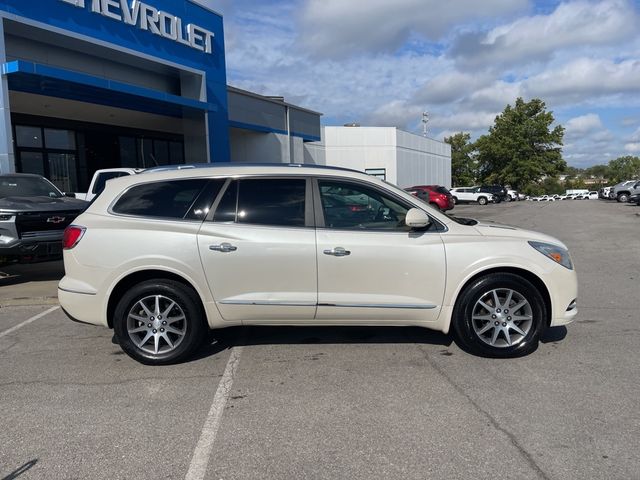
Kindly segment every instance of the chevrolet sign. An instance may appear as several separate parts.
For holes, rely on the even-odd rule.
[[[89,7],[90,11],[103,16],[138,28],[206,53],[211,54],[213,50],[213,43],[214,33],[208,30],[193,24],[188,24],[184,26],[181,18],[166,12],[157,9],[145,3],[135,0],[129,4],[128,0],[59,0],[83,9]]]

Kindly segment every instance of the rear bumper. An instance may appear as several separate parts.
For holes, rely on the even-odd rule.
[[[58,287],[58,297],[60,305],[67,316],[74,321],[83,323],[108,327],[106,320],[102,321],[101,316],[95,313],[102,311],[101,299],[97,296],[99,295],[73,291]]]

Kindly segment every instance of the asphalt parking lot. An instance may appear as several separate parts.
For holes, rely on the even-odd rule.
[[[579,319],[567,328],[550,329],[535,354],[516,360],[495,360],[474,357],[460,350],[448,335],[412,328],[241,328],[225,331],[188,363],[167,367],[148,367],[135,363],[111,343],[111,331],[70,322],[55,304],[55,278],[62,274],[60,263],[36,268],[12,267],[0,284],[0,472],[1,479],[278,479],[310,478],[333,479],[409,478],[424,479],[640,479],[640,327],[640,208],[599,200],[456,207],[455,214],[530,228],[557,236],[569,246],[580,278]]]

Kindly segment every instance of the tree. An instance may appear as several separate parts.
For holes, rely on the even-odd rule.
[[[480,137],[476,143],[479,171],[482,178],[487,181],[511,185],[514,189],[519,189],[533,182],[539,183],[544,176],[554,176],[564,171],[568,167],[563,159],[561,150],[565,128],[559,125],[551,129],[554,119],[552,112],[547,112],[545,103],[538,98],[526,103],[522,98],[518,98],[514,106],[508,105],[502,113],[496,117],[494,125],[489,129],[489,133]]]
[[[474,146],[470,141],[470,134],[461,132],[444,139],[445,142],[451,145],[452,155],[451,165],[452,173],[452,186],[470,186],[474,184],[476,179],[476,163],[474,157]]]
[[[624,156],[610,161],[608,165],[610,180],[614,183],[618,183],[627,180],[640,179],[640,158],[633,156]]]

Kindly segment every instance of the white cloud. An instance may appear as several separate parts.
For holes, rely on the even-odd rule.
[[[525,91],[528,95],[553,100],[559,103],[576,102],[596,96],[623,94],[640,93],[640,59],[635,59],[618,62],[611,59],[601,59],[581,58],[557,69],[545,71],[525,81],[524,86]]]
[[[565,138],[579,138],[587,134],[602,130],[604,127],[598,114],[590,113],[588,114],[572,118],[564,124],[565,130]]]
[[[354,52],[379,51],[389,52],[398,48],[414,33],[430,40],[438,40],[448,32],[453,26],[474,19],[497,17],[523,9],[528,6],[528,0],[484,0],[480,2],[473,0],[451,0],[447,1],[433,0],[307,0],[301,15],[301,39],[310,50],[321,56],[345,57]]]
[[[627,0],[607,0],[605,1],[579,1],[560,4],[550,15],[539,15],[521,18],[509,24],[499,26],[486,33],[472,33],[461,36],[452,51],[462,64],[469,66],[495,66],[499,64],[518,64],[547,59],[560,49],[614,44],[637,35],[638,16]]]
[[[460,99],[471,94],[479,88],[481,88],[491,83],[491,77],[485,74],[476,74],[462,73],[454,70],[435,77],[431,80],[422,88],[417,93],[414,98],[418,102],[436,105],[449,103]]]
[[[635,142],[637,143],[629,143],[625,144],[625,151],[631,153],[640,153],[640,142]]]

